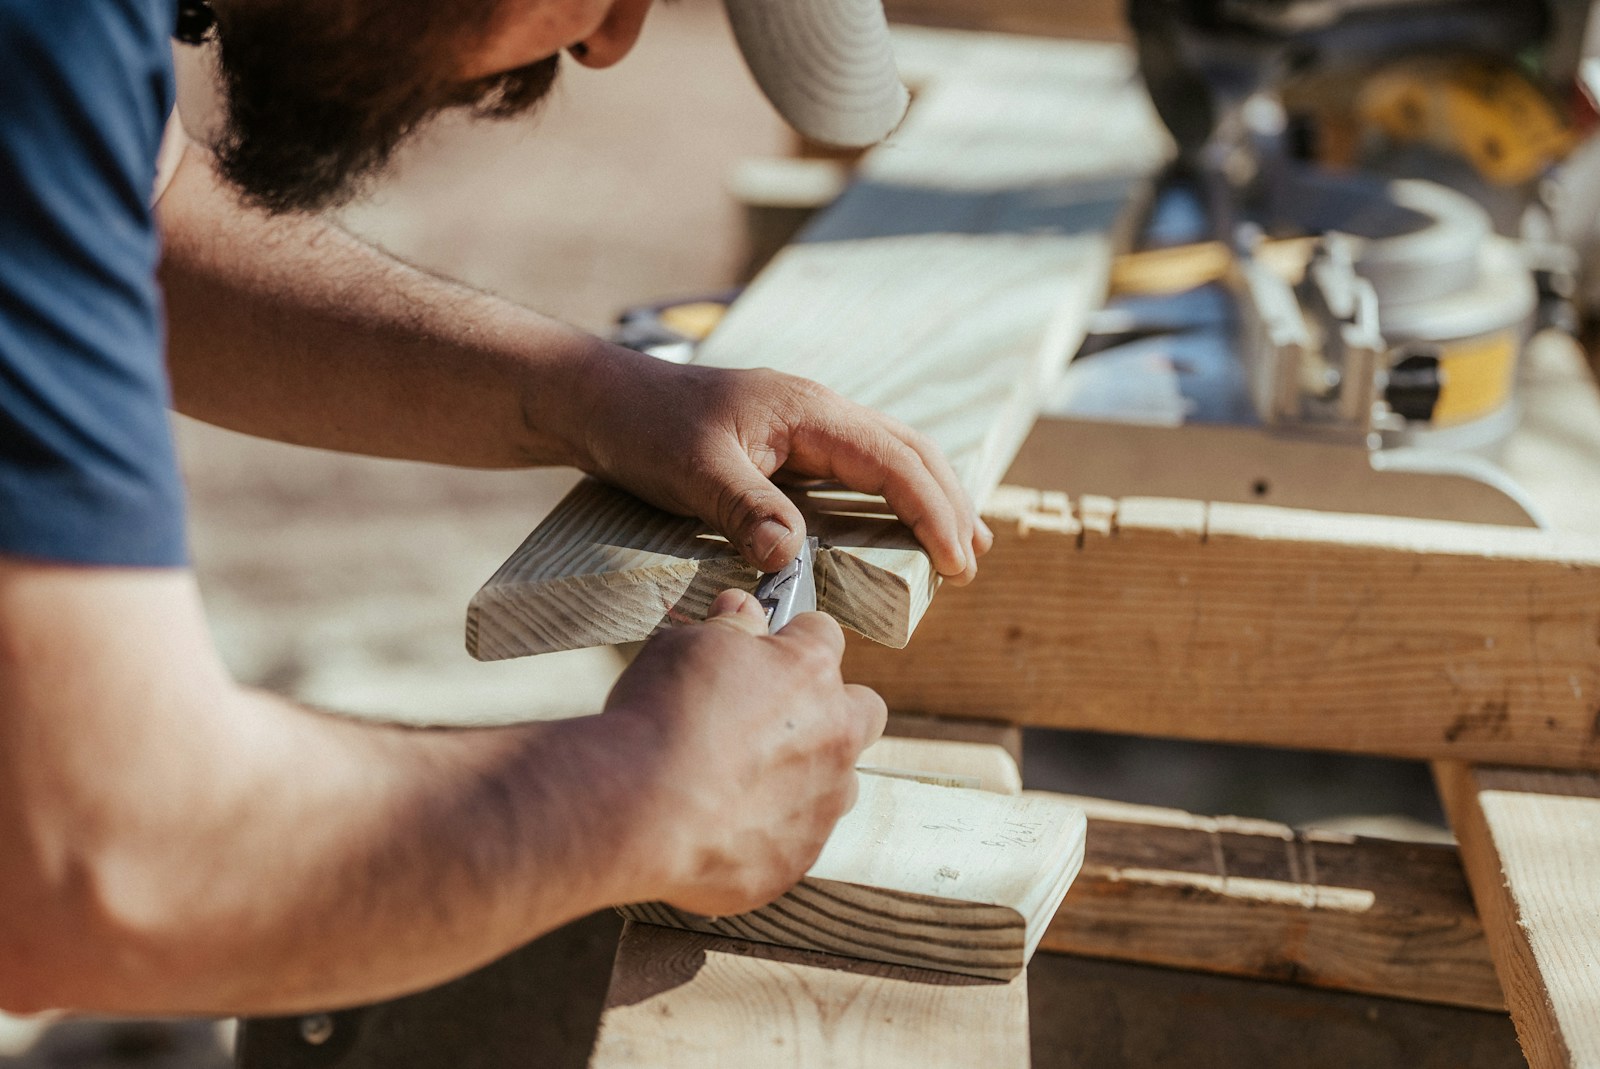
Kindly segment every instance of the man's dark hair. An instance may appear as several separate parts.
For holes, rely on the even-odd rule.
[[[455,76],[466,54],[489,35],[501,0],[250,0],[226,5],[218,11],[219,57],[227,109],[226,127],[215,145],[220,170],[247,202],[274,212],[319,210],[345,204],[376,175],[410,134],[441,111],[461,107],[484,117],[505,118],[527,112],[551,90],[559,65],[558,54],[506,73],[464,83]]]

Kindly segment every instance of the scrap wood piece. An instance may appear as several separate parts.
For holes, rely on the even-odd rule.
[[[1084,337],[1089,315],[1104,299],[1111,259],[1169,146],[1123,48],[985,40],[970,47],[933,34],[934,49],[947,58],[893,141],[865,157],[858,181],[792,246],[780,253],[732,307],[695,356],[697,365],[736,369],[771,367],[800,374],[918,429],[942,448],[969,493],[979,500],[994,486],[1020,446],[1051,383]],[[645,506],[619,490],[588,483],[564,500],[473,599],[468,620],[468,651],[484,660],[641,639],[683,620],[699,619],[720,589],[753,586],[756,574],[704,526]],[[880,500],[839,502],[806,494],[808,532],[822,538],[820,607],[863,635],[891,646],[904,647],[938,585],[929,560]]]
[[[1440,791],[1460,843],[1462,856],[1523,1049],[1533,1069],[1592,1069],[1600,1064],[1600,776],[1590,773],[1538,771],[1474,766],[1442,761],[1434,766]]]
[[[1022,235],[936,235],[889,238],[852,244],[795,246],[781,255],[712,335],[696,362],[721,367],[781,366],[801,372],[844,395],[913,425],[937,441],[975,497],[987,494],[1025,437],[1045,388],[1076,344],[1109,260],[1098,240]],[[702,619],[716,593],[733,586],[752,590],[758,575],[728,543],[698,520],[674,517],[617,489],[586,479],[565,498],[473,599],[468,612],[468,651],[485,660],[642,639],[677,622]],[[880,499],[823,490],[797,493],[809,533],[820,537],[819,606],[851,629],[891,646],[903,647],[932,596],[937,578],[920,546]]]
[[[1026,973],[998,982],[628,922],[621,937],[591,1069],[747,1069],[754,1066],[827,1066],[836,1069],[925,1069],[942,1064],[991,1068],[1027,1067],[1029,1056]]]
[[[1595,712],[1600,672],[1600,539],[1517,528],[1155,499],[1085,499],[1075,505],[1062,495],[1002,487],[984,510],[997,536],[979,582],[942,594],[905,652],[889,656],[865,643],[851,642],[845,658],[845,678],[875,687],[891,707],[1048,726],[1422,758],[1455,758],[1558,767],[1600,767],[1600,736]]]
[[[1089,816],[1085,861],[1072,891],[1062,903],[1041,944],[1043,950],[1298,983],[1382,996],[1489,1010],[1504,1010],[1505,1002],[1455,848],[1447,844],[1392,841],[1323,831],[1298,831],[1270,821],[1192,815],[1178,810],[1073,797]]]
[[[1014,797],[874,775],[861,775],[858,803],[837,825],[817,861],[796,887],[766,907],[730,917],[707,918],[658,903],[625,906],[621,912],[634,920],[866,959],[1006,980],[1023,971],[1080,866],[1084,848],[1084,817],[1080,810],[1057,797],[1038,793]]]

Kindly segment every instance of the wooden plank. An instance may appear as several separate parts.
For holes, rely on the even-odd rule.
[[[985,509],[997,541],[976,584],[943,594],[909,649],[896,655],[852,641],[845,660],[845,678],[875,687],[893,708],[1050,726],[1424,758],[1458,758],[1560,767],[1600,766],[1600,540],[1531,530],[1194,502],[1087,499],[1075,509],[1064,496],[1006,488]]]
[[[1600,1067],[1600,775],[1478,767],[1452,762],[1435,765],[1436,779],[1461,846],[1463,860],[1502,980],[1521,1044],[1533,1069]]]
[[[966,489],[980,500],[995,485],[1027,434],[1039,404],[1084,335],[1088,316],[1104,298],[1112,255],[1129,233],[1130,206],[1141,203],[1147,175],[1166,157],[1167,144],[1122,48],[982,38],[966,48],[938,35],[919,38],[935,75],[895,139],[863,159],[857,182],[793,246],[776,256],[697,352],[697,364],[736,369],[775,367],[803,375],[925,432],[946,453]],[[752,588],[757,575],[701,523],[669,516],[609,487],[589,481],[562,502],[473,599],[468,618],[468,649],[483,660],[640,639],[682,620],[701,618],[714,595],[729,586]],[[818,563],[820,607],[860,634],[898,648],[907,642],[938,584],[927,558],[879,500],[822,491],[799,495],[809,531],[825,542]]]
[[[1033,1069],[1085,1069],[1091,1067],[1181,1067],[1185,1069],[1239,1069],[1243,1067],[1292,1067],[1298,1069],[1514,1069],[1525,1067],[1507,1014],[1382,998],[1300,986],[1063,955],[1039,954],[1029,968]]]
[[[1005,980],[1022,972],[1078,870],[1084,851],[1084,816],[1079,809],[1056,796],[1037,793],[1014,797],[874,775],[861,775],[858,803],[837,825],[817,861],[797,886],[768,906],[736,916],[709,918],[655,902],[621,907],[629,919],[860,958]]]
[[[836,1069],[927,1069],[931,1066],[1023,1067],[1028,1064],[1027,974],[1002,982],[870,962],[630,922],[623,931],[591,1069],[639,1066],[656,1069],[732,1069],[827,1066]]]
[[[918,767],[941,768],[942,762],[959,761],[985,782],[982,789],[1015,795],[1021,791],[1022,731],[1018,726],[987,721],[927,717],[906,713],[890,712],[884,737],[867,750],[869,754],[891,747],[902,750],[894,756],[897,763],[922,762]],[[993,754],[997,748],[1003,756]]]
[[[1202,817],[1175,810],[1074,797],[1090,818],[1084,866],[1041,942],[1042,950],[1274,980],[1480,1009],[1503,1010],[1504,1000],[1454,846],[1295,830],[1274,822],[1228,817]]]

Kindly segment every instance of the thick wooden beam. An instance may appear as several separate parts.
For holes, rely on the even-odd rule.
[[[1533,1069],[1590,1069],[1600,1065],[1600,776],[1590,773],[1554,772],[1477,767],[1461,763],[1441,763],[1435,766],[1440,792],[1461,845],[1462,856],[1524,1052]]]
[[[1027,974],[1002,982],[877,963],[629,922],[622,935],[591,1069],[745,1069],[756,1066],[827,1066],[833,1069],[922,1069],[942,1065],[982,1066],[986,1069],[1020,1069],[1028,1064]]]
[[[1075,507],[1062,495],[1003,488],[985,509],[998,539],[974,585],[943,594],[907,650],[895,653],[852,642],[845,661],[846,678],[876,687],[892,707],[1029,724],[1421,758],[1454,758],[1561,767],[1600,767],[1600,539],[1510,528],[1153,499],[1086,499]]]
[[[819,858],[798,885],[771,904],[745,914],[704,918],[658,902],[622,907],[623,915],[634,920],[872,960],[1006,980],[1022,972],[1077,872],[1083,856],[1084,817],[1081,810],[1053,795],[1010,796],[875,774],[861,774],[858,802],[834,829]]]
[[[1274,980],[1480,1009],[1503,1010],[1505,1002],[1455,849],[1449,845],[1393,841],[1314,831],[1298,831],[1274,822],[1227,817],[1204,817],[1161,808],[1075,797],[1090,818],[1084,868],[1045,935],[1042,950]]]
[[[980,500],[996,484],[1029,431],[1040,403],[1085,334],[1088,318],[1104,299],[1112,254],[1123,245],[1167,142],[1133,75],[1129,54],[1113,46],[986,39],[964,47],[944,35],[913,36],[930,76],[901,132],[863,160],[856,183],[752,283],[696,354],[697,365],[732,369],[777,368],[807,377],[917,429],[937,443],[970,493]],[[698,522],[670,516],[592,481],[573,491],[488,582],[469,607],[467,648],[483,660],[640,639],[683,620],[701,618],[715,593],[732,586],[752,588],[757,578],[733,548]],[[819,607],[875,641],[903,647],[932,597],[938,579],[916,542],[877,499],[813,491],[802,500],[809,533],[821,536]]]

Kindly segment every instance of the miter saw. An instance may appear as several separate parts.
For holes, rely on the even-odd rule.
[[[1141,72],[1176,147],[1177,162],[1158,195],[1138,252],[1120,267],[1120,294],[1101,315],[1012,477],[1037,485],[1070,454],[1075,492],[1193,496],[1520,524],[1537,523],[1537,510],[1495,461],[1518,422],[1517,368],[1536,334],[1574,329],[1582,250],[1563,240],[1562,208],[1596,186],[1593,164],[1576,164],[1596,113],[1584,87],[1588,0],[1129,0]]]

